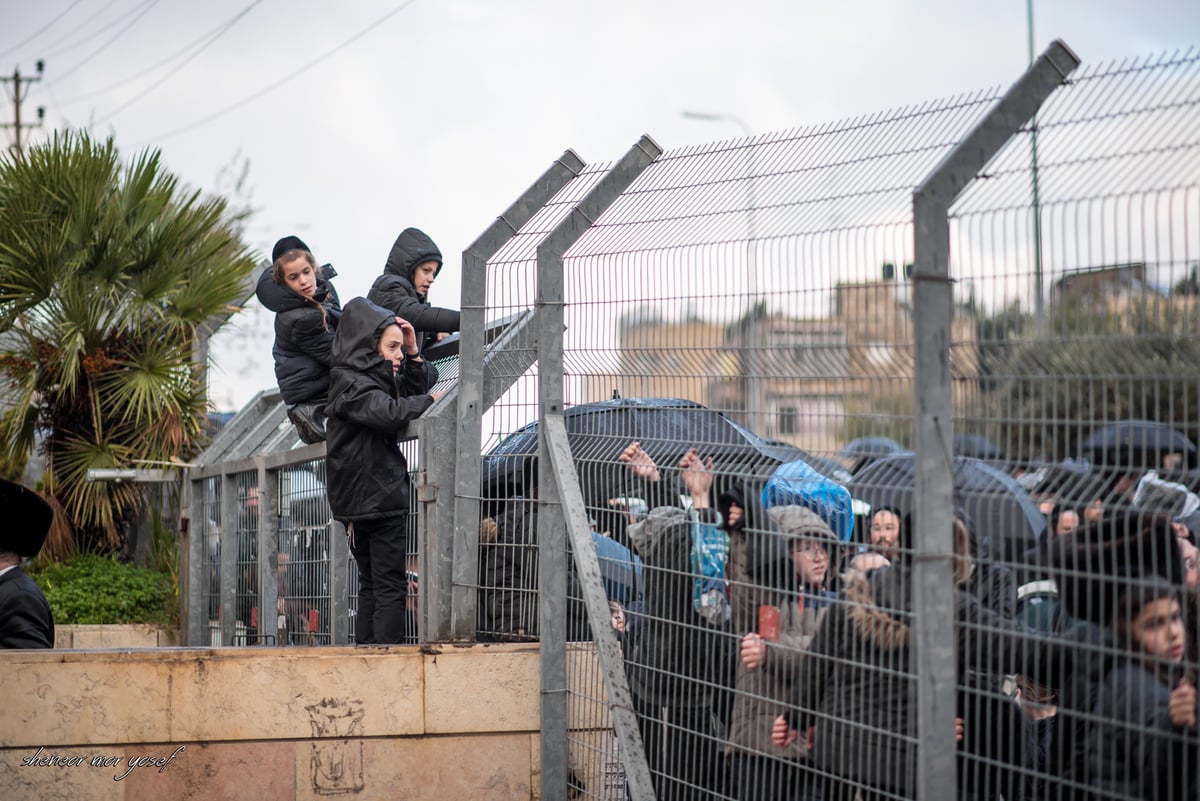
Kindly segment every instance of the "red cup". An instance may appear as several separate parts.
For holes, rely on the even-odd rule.
[[[758,633],[760,637],[772,641],[778,641],[780,634],[780,617],[778,608],[771,605],[761,605],[758,610]]]

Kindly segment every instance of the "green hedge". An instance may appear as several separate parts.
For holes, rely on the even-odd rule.
[[[143,623],[169,626],[176,623],[175,595],[171,578],[167,573],[145,569],[107,557],[87,554],[74,557],[66,564],[54,564],[32,573],[32,577],[43,590],[51,607],[56,624],[110,624]]]

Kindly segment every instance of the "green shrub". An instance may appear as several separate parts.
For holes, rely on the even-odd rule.
[[[120,562],[113,558],[83,553],[64,564],[53,564],[30,574],[46,595],[56,624],[112,624],[141,623],[174,626],[177,616],[171,578],[168,574]]]

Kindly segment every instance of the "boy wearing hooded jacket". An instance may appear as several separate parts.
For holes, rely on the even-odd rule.
[[[405,637],[407,582],[406,566],[410,484],[406,462],[397,439],[436,399],[428,391],[428,368],[420,354],[412,324],[363,298],[355,298],[346,304],[333,343],[328,407],[327,487],[333,517],[346,524],[351,550],[359,569],[360,585],[356,643],[401,643]]]
[[[403,230],[394,242],[386,262],[383,274],[377,278],[367,296],[368,300],[391,311],[411,324],[417,333],[418,350],[423,351],[425,346],[437,341],[440,335],[459,331],[460,313],[451,309],[432,307],[426,300],[429,290],[440,271],[443,263],[441,251],[429,236],[419,229],[410,227]]]

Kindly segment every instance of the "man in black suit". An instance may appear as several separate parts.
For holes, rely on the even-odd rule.
[[[37,494],[19,484],[0,479],[0,505],[9,519],[0,538],[0,648],[52,648],[54,644],[54,625],[51,610],[40,588],[19,566],[21,558],[35,556],[45,542],[53,517],[52,508]]]

